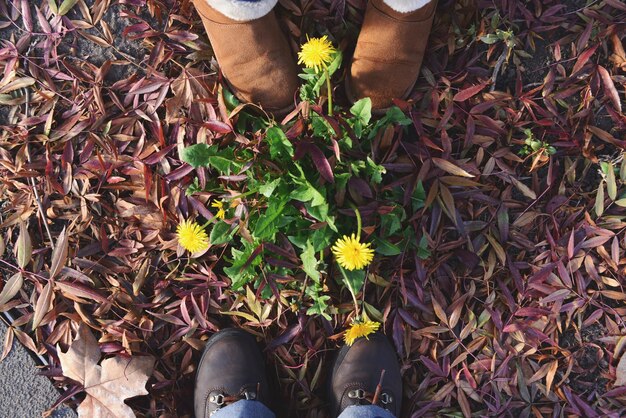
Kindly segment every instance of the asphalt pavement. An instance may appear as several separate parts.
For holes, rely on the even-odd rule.
[[[39,418],[57,400],[60,394],[53,386],[47,377],[38,375],[37,365],[17,339],[14,339],[13,346],[7,358],[0,362],[0,418]],[[71,408],[63,407],[55,410],[51,416],[57,418],[71,418],[78,416]],[[0,319],[0,348],[3,345],[7,329],[5,322]]]

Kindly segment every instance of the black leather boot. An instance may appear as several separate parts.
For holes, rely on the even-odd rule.
[[[400,366],[395,351],[385,336],[379,333],[369,335],[369,340],[364,338],[357,339],[352,346],[344,346],[338,354],[331,376],[330,386],[331,414],[336,417],[349,406],[356,405],[369,405],[373,403],[377,387],[381,379],[381,372],[385,370],[380,392],[376,400],[376,405],[388,410],[397,417],[400,417],[402,394],[402,381],[400,373]]]
[[[201,359],[198,369],[194,394],[195,418],[208,418],[219,409],[229,404],[242,399],[246,399],[258,401],[268,405],[269,395],[269,388],[263,359],[259,348],[253,336],[245,331],[238,329],[225,329],[213,335],[208,341]]]

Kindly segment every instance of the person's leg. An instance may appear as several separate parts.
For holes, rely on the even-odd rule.
[[[340,414],[338,418],[396,418],[393,414],[387,410],[375,405],[363,405],[359,406],[349,406]]]
[[[240,400],[223,408],[214,413],[210,418],[275,418],[275,414],[268,408],[260,402],[248,400]]]
[[[253,336],[240,329],[226,329],[215,334],[208,341],[198,367],[194,396],[195,418],[275,418],[275,416],[266,406],[270,397],[269,386],[261,353]]]
[[[298,69],[296,60],[292,53],[286,38],[280,28],[273,9],[278,0],[192,0],[195,7],[201,17],[216,59],[233,93],[242,101],[262,105],[266,110],[278,114],[287,113],[294,105],[294,96],[299,87]]]
[[[366,12],[362,28],[357,43],[347,84],[348,94],[353,101],[366,97],[371,97],[373,109],[381,111],[391,106],[394,98],[404,99],[409,95],[418,77],[424,55],[436,8],[437,0],[370,0]]]
[[[343,418],[371,418],[375,417],[386,418],[399,417],[401,412],[402,390],[402,383],[399,364],[395,351],[385,336],[379,333],[370,335],[369,339],[361,338],[357,339],[352,346],[344,346],[340,351],[334,365],[330,379],[330,390],[331,416]],[[377,396],[376,391],[380,382],[381,388]]]

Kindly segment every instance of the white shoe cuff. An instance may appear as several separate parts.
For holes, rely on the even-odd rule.
[[[435,0],[383,0],[385,4],[391,8],[395,11],[401,13],[407,13],[415,11],[434,1]]]
[[[277,3],[278,0],[254,0],[250,1],[240,0],[205,0],[209,6],[216,10],[220,13],[231,19],[238,21],[248,21],[260,18],[268,14],[274,7]]]

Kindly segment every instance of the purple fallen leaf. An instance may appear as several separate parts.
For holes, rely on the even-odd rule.
[[[286,344],[292,340],[296,337],[302,332],[302,328],[300,323],[292,325],[285,330],[282,334],[275,338],[267,344],[266,351],[271,351],[277,348],[282,345]]]
[[[322,178],[330,183],[334,183],[334,176],[329,162],[320,149],[315,145],[309,142],[301,142],[297,145],[295,153],[294,159],[299,159],[302,155],[306,154],[310,155],[312,159]]]

